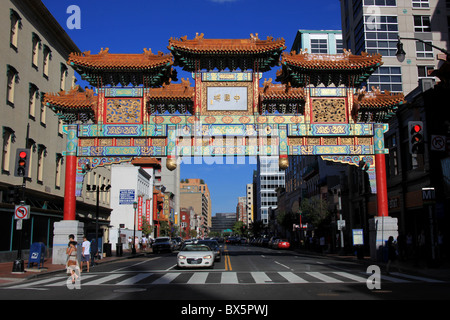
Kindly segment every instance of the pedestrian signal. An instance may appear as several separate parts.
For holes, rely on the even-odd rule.
[[[29,163],[30,150],[28,149],[17,149],[16,158],[15,168],[14,175],[18,177],[26,177],[28,173]]]
[[[408,121],[409,143],[409,150],[411,154],[419,154],[423,153],[423,141],[424,137],[423,128],[423,122],[421,121],[410,121],[409,123]]]

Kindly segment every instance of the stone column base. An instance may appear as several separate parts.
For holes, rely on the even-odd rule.
[[[76,220],[62,220],[54,223],[53,249],[52,256],[52,264],[66,264],[67,257],[66,252],[68,245],[69,240],[68,237],[71,233],[75,236],[75,240],[78,244],[78,249],[77,251],[79,258],[81,254],[81,244],[83,240],[84,223]]]
[[[398,233],[398,223],[397,218],[387,216],[383,217],[374,217],[373,219],[369,219],[369,235],[370,251],[371,259],[379,261],[384,261],[383,253],[383,249],[386,242],[390,236],[393,236],[395,241],[397,241]]]

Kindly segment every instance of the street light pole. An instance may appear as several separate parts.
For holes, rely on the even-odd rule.
[[[136,231],[136,211],[138,203],[135,201],[133,202],[134,214],[134,226],[133,233],[132,250],[132,254],[136,254],[135,240],[136,236],[135,237]]]
[[[399,62],[403,62],[406,56],[406,53],[403,48],[403,43],[399,40],[413,40],[418,41],[426,45],[436,49],[446,54],[446,60],[450,62],[450,53],[446,50],[442,48],[440,48],[434,45],[429,42],[417,38],[403,37],[398,37],[397,47],[396,56]]]

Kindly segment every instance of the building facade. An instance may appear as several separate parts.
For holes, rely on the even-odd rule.
[[[341,16],[344,47],[356,54],[363,52],[382,54],[384,64],[368,78],[367,85],[368,89],[375,87],[393,92],[402,92],[406,95],[419,85],[419,79],[431,77],[427,72],[437,68],[436,54],[440,52],[430,47],[428,43],[441,48],[448,48],[449,34],[449,1],[433,0],[384,0],[380,1],[368,0],[341,0]],[[414,40],[402,40],[407,55],[403,62],[398,61],[396,55],[398,37],[416,38],[425,41],[425,43]]]
[[[25,179],[25,190],[23,194],[27,204],[31,206],[31,218],[24,223],[22,249],[26,249],[34,242],[43,242],[48,248],[52,248],[53,236],[53,223],[62,219],[63,212],[65,159],[63,152],[66,148],[67,139],[63,131],[62,123],[42,101],[44,93],[72,89],[76,82],[74,70],[66,64],[70,52],[81,52],[41,1],[26,1],[7,0],[0,3],[1,26],[0,37],[1,41],[0,50],[1,61],[0,66],[0,94],[2,101],[0,125],[2,132],[2,139],[0,190],[0,223],[2,227],[0,239],[0,258],[10,259],[18,247],[18,238],[14,228],[13,207],[22,199],[22,184]],[[95,233],[96,196],[84,188],[77,196],[77,218],[85,224],[85,233]],[[19,147],[30,149],[29,169],[24,178],[15,176],[16,151]],[[109,197],[105,194],[100,201],[100,219],[106,226],[109,218]],[[91,185],[95,181],[108,184],[110,179],[108,168],[92,172]]]
[[[277,205],[277,201],[276,188],[285,186],[285,170],[280,170],[278,162],[278,157],[259,156],[257,161],[256,180],[256,201],[257,205],[256,220],[260,220],[264,225],[268,225],[269,221],[269,208],[276,209]]]

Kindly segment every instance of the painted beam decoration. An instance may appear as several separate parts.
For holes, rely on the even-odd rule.
[[[300,52],[282,53],[286,48],[283,38],[260,40],[257,34],[247,39],[206,39],[202,34],[189,41],[186,37],[169,39],[169,54],[159,53],[155,55],[145,48],[143,54],[111,54],[107,48],[96,54],[87,53],[70,55],[68,63],[96,88],[92,91],[76,88],[66,93],[46,94],[43,101],[67,124],[65,131],[70,138],[70,152],[80,158],[79,169],[85,161],[108,163],[124,161],[138,157],[168,157],[168,164],[172,170],[178,157],[227,156],[253,156],[270,155],[280,157],[280,167],[286,168],[288,156],[319,155],[329,160],[355,164],[366,158],[366,163],[374,164],[373,154],[388,153],[384,146],[384,134],[388,128],[386,123],[404,99],[401,93],[382,92],[375,87],[369,92],[359,86],[382,64],[382,57],[377,54],[352,55],[348,50],[342,54],[323,55]],[[188,78],[176,84],[176,66],[192,73],[193,85]],[[262,78],[264,72],[280,64],[281,68],[277,73],[277,83]]]

